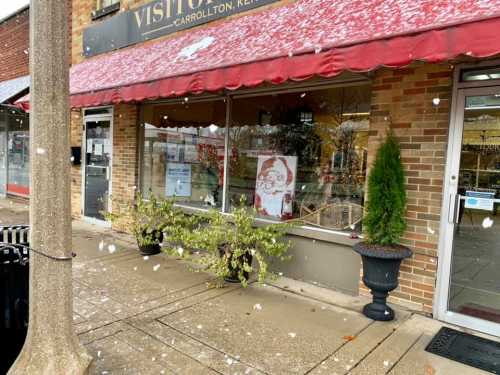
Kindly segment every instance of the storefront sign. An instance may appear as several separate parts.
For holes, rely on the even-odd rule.
[[[191,197],[191,165],[183,163],[174,163],[170,162],[167,164],[166,177],[166,197]]]
[[[255,207],[260,214],[281,219],[290,219],[293,213],[293,200],[295,192],[295,187],[297,164],[297,156],[275,156],[259,155],[258,160],[256,184],[256,190]]]
[[[280,0],[156,0],[138,8],[119,13],[115,16],[84,30],[83,39],[83,50],[85,56],[92,56],[121,48],[144,41],[149,40],[225,17],[279,1]]]

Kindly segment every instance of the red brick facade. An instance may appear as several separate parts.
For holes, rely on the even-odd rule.
[[[0,81],[9,80],[29,74],[29,8],[0,23]]]
[[[449,117],[452,89],[452,70],[449,65],[436,65],[426,64],[404,69],[395,70],[383,69],[375,73],[372,89],[370,136],[368,158],[372,162],[381,139],[389,127],[393,129],[401,144],[402,160],[405,168],[408,198],[407,214],[408,226],[402,242],[414,251],[413,258],[402,263],[400,277],[400,286],[391,295],[392,302],[403,304],[415,310],[431,313],[433,302],[437,268],[440,215],[441,210],[446,147],[448,139]],[[361,285],[361,292],[365,295],[369,291]],[[432,100],[436,98],[440,99],[438,106]]]

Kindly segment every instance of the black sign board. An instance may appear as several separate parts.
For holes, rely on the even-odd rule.
[[[83,36],[83,52],[85,56],[89,57],[121,48],[152,39],[209,22],[275,2],[280,0],[155,0],[141,7],[120,13],[102,22],[85,29]]]

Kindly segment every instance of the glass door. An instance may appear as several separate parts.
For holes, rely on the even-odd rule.
[[[90,120],[86,119],[85,124],[85,142],[84,179],[84,196],[83,213],[86,218],[101,221],[105,220],[104,213],[108,212],[111,172],[111,159],[112,155],[111,138],[111,119],[102,119]]]
[[[448,176],[448,217],[444,218],[446,256],[444,260],[447,281],[445,290],[446,300],[441,303],[445,309],[442,318],[453,323],[496,335],[500,334],[500,87],[494,88],[468,89],[459,90],[455,125],[451,130],[450,140],[453,151]]]

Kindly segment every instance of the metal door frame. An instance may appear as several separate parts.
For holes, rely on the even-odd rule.
[[[454,218],[456,207],[456,199],[458,184],[463,132],[465,104],[466,97],[496,94],[500,93],[500,86],[494,86],[493,82],[485,82],[483,87],[456,88],[453,94],[446,167],[445,172],[443,201],[441,215],[439,251],[436,292],[434,304],[434,316],[440,320],[497,336],[500,336],[500,324],[454,312],[448,310],[448,304],[451,276],[451,267],[454,233]]]
[[[111,228],[111,222],[104,220],[100,220],[96,218],[85,216],[86,178],[86,164],[87,126],[87,122],[110,121],[110,133],[111,151],[109,163],[109,175],[108,198],[108,209],[110,213],[112,207],[111,203],[113,173],[112,169],[113,163],[113,155],[114,151],[113,144],[113,124],[114,112],[113,107],[93,107],[91,108],[86,108],[81,112],[85,114],[85,110],[103,108],[110,108],[110,114],[84,115],[83,119],[82,148],[81,179],[81,210],[82,218],[85,222],[104,227]]]

